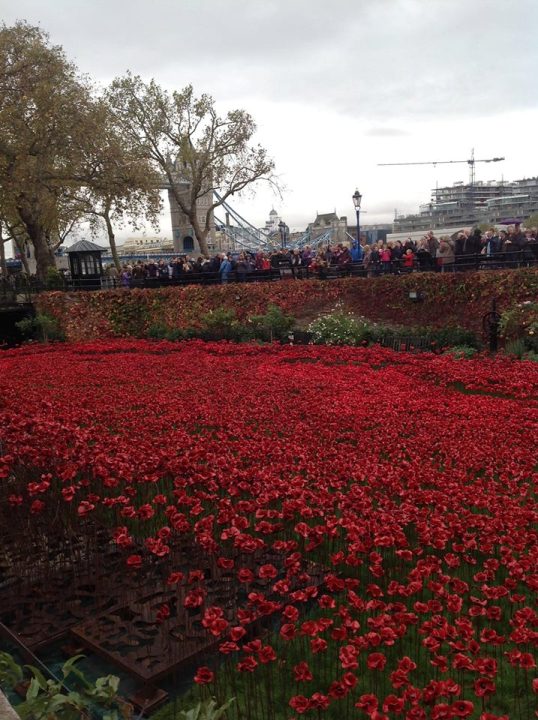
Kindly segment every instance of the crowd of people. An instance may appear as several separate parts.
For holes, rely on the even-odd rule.
[[[478,228],[471,230],[462,230],[450,236],[446,235],[436,237],[433,231],[426,233],[418,242],[411,239],[379,244],[363,248],[362,262],[369,274],[422,270],[441,271],[483,267],[487,264],[498,267],[503,264],[509,267],[538,260],[538,242],[536,228],[523,231],[518,223],[504,230],[498,231],[493,227],[483,232]]]
[[[200,256],[195,260],[187,256],[179,256],[168,261],[151,259],[124,265],[119,273],[113,264],[106,268],[105,274],[117,285],[128,287],[162,281],[190,282],[196,278],[214,282],[245,281],[249,279],[280,276],[286,274],[294,278],[317,277],[324,279],[330,275],[360,274],[370,276],[392,273],[409,273],[415,271],[437,271],[442,272],[483,267],[487,262],[491,266],[513,267],[522,263],[538,262],[538,240],[536,228],[523,230],[519,224],[500,231],[493,228],[483,232],[479,229],[461,231],[449,236],[436,237],[432,230],[417,241],[411,239],[368,244],[365,239],[350,245],[340,244],[314,250],[309,246],[299,249],[282,249],[266,252],[220,253],[211,258]]]

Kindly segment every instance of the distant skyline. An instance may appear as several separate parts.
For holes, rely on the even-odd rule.
[[[351,196],[357,186],[363,195],[363,224],[391,222],[395,209],[401,214],[417,211],[420,204],[428,201],[432,187],[468,180],[468,165],[378,167],[378,163],[467,159],[474,147],[476,158],[505,157],[505,162],[476,166],[476,180],[516,179],[538,175],[538,158],[533,151],[538,118],[538,96],[534,89],[538,65],[538,4],[533,0],[377,0],[163,0],[122,2],[111,0],[0,0],[3,21],[8,25],[21,18],[41,26],[79,68],[103,86],[128,70],[175,90],[192,83],[197,94],[213,94],[220,112],[239,106],[252,114],[259,128],[255,140],[265,146],[276,162],[276,171],[286,189],[282,200],[261,186],[254,197],[233,198],[233,206],[253,224],[263,226],[272,206],[292,229],[303,229],[318,213],[334,212],[356,222]],[[161,223],[161,236],[172,235],[166,210]],[[120,238],[135,234],[127,228],[118,232]]]

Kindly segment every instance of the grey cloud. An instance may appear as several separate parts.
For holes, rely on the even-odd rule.
[[[538,68],[538,45],[534,36],[538,18],[538,4],[533,0],[472,0],[268,0],[153,0],[132,0],[127,4],[120,0],[55,0],[51,4],[38,0],[3,0],[4,17],[8,23],[20,16],[42,24],[83,69],[104,82],[128,70],[179,88],[192,81],[199,92],[207,91],[219,98],[256,96],[265,100],[289,100],[305,105],[305,114],[318,106],[372,121],[375,128],[390,117],[404,118],[487,114],[500,107],[527,108],[538,104],[531,87]]]
[[[365,135],[369,136],[378,137],[399,137],[409,135],[407,131],[397,128],[389,127],[372,127],[365,131]]]

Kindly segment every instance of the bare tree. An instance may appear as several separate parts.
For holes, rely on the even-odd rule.
[[[273,173],[274,165],[263,146],[250,144],[257,126],[245,110],[232,110],[222,117],[217,114],[213,98],[205,94],[196,98],[191,85],[179,92],[168,93],[153,80],[146,84],[140,77],[129,74],[112,82],[106,95],[131,145],[139,149],[162,173],[164,183],[168,185],[180,209],[189,219],[203,254],[208,253],[207,238],[210,231],[213,211],[231,196],[262,180],[278,186]],[[205,197],[211,198],[204,206],[205,211],[200,218],[200,200]],[[214,198],[213,191],[219,191],[219,199]]]
[[[72,195],[73,204],[78,204],[79,211],[89,222],[93,233],[105,225],[114,262],[119,272],[121,268],[116,246],[114,227],[128,224],[135,230],[149,222],[157,231],[162,203],[159,188],[162,180],[150,161],[140,153],[140,149],[131,145],[128,138],[124,137],[109,106],[102,100],[96,104],[96,115],[95,142],[86,148],[85,174],[81,179],[83,183]]]

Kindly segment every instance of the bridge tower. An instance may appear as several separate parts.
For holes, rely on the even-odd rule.
[[[170,188],[168,194],[170,209],[174,252],[192,255],[200,255],[200,248],[189,219],[181,210]],[[197,206],[197,213],[200,224],[205,226],[205,217],[208,206],[212,205],[213,192],[209,191],[198,199]],[[214,252],[215,246],[215,225],[213,211],[210,220],[210,231],[207,240],[209,250]],[[187,186],[183,192],[186,195],[190,192]]]

